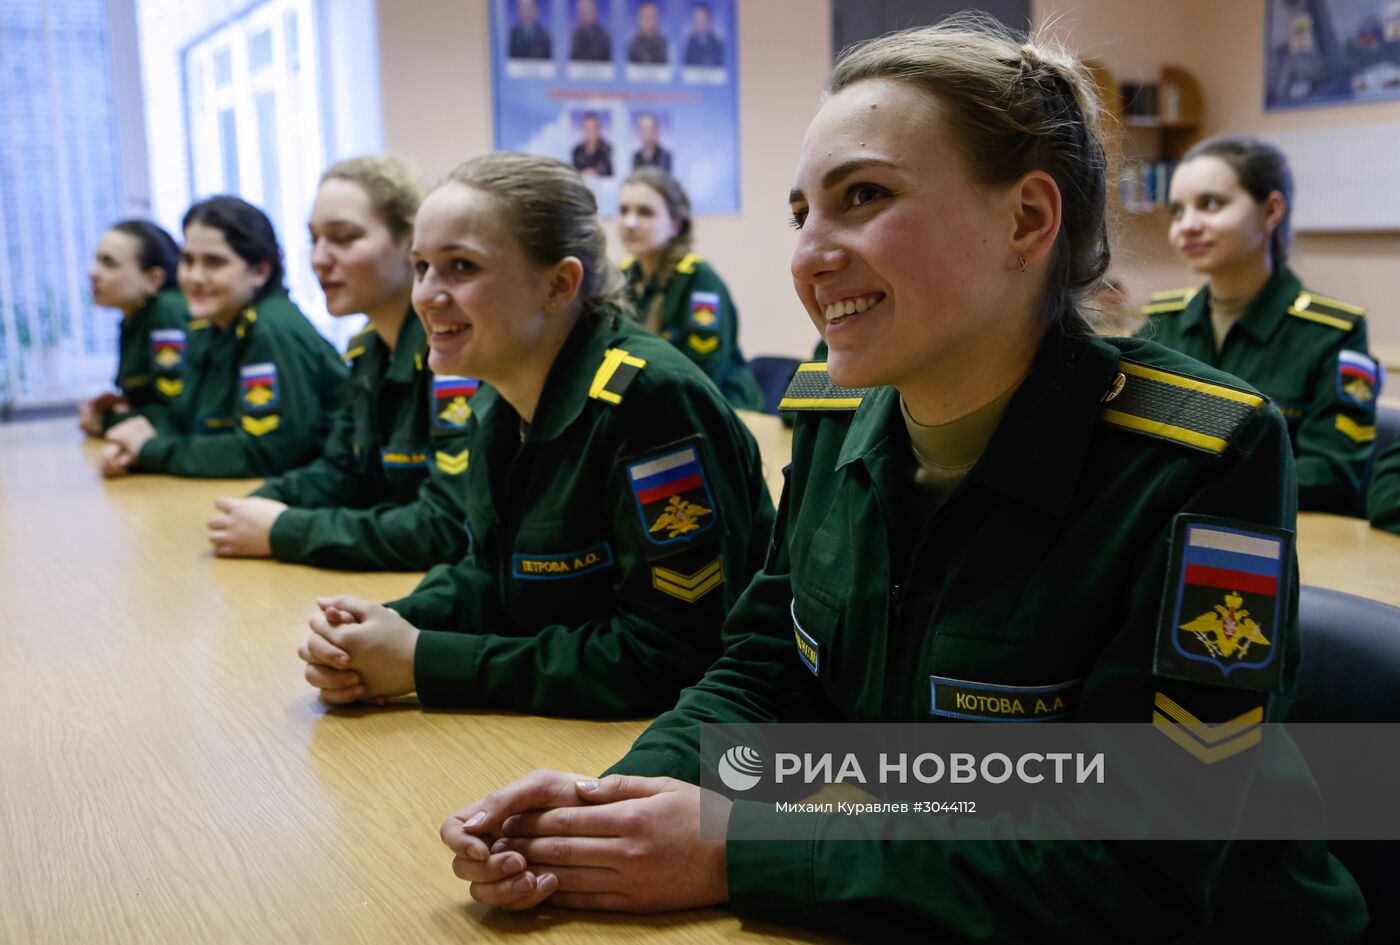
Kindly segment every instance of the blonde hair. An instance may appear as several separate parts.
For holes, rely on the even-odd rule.
[[[568,257],[578,258],[584,271],[579,293],[585,317],[626,309],[622,276],[608,259],[606,234],[598,217],[596,198],[577,171],[554,159],[510,152],[493,152],[467,160],[455,168],[438,186],[452,182],[486,193],[503,202],[511,231],[528,257],[541,266],[550,266]]]
[[[422,176],[414,164],[392,153],[351,158],[334,163],[321,175],[320,184],[332,179],[346,180],[357,185],[368,195],[373,211],[385,225],[396,242],[406,243],[412,239],[414,218],[426,192],[426,187]]]
[[[965,157],[971,174],[984,187],[1008,186],[1030,171],[1041,170],[1053,178],[1062,195],[1061,223],[1042,299],[1042,316],[1074,333],[1088,331],[1076,308],[1084,295],[1098,285],[1111,260],[1107,228],[1107,164],[1100,124],[1101,107],[1095,85],[1084,66],[1057,43],[1039,36],[1021,37],[986,14],[959,13],[935,25],[890,34],[847,49],[836,64],[825,91],[829,97],[862,80],[885,79],[913,84],[937,98],[954,142]]]

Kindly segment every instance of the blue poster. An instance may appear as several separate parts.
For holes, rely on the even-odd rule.
[[[619,184],[637,166],[656,166],[671,172],[687,188],[695,213],[734,213],[740,210],[735,0],[492,0],[492,26],[496,148],[555,157],[576,167],[594,190],[602,213],[616,213]]]
[[[1400,98],[1400,3],[1395,0],[1269,0],[1267,32],[1265,95],[1267,109],[1335,104],[1348,104]]]

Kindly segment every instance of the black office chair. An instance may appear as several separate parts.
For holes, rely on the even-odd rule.
[[[755,376],[763,393],[763,413],[776,415],[778,404],[792,377],[801,361],[795,358],[771,356],[755,357],[748,361],[748,366]]]
[[[1400,722],[1400,608],[1333,590],[1305,586],[1301,588],[1300,608],[1303,660],[1287,722]],[[1400,943],[1400,904],[1394,892],[1400,888],[1400,841],[1343,841],[1330,843],[1331,850],[1355,877],[1370,907],[1371,925],[1365,940],[1369,945]],[[1327,772],[1312,772],[1325,794]]]

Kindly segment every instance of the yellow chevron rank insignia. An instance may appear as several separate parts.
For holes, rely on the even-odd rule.
[[[590,398],[597,399],[614,404],[620,404],[624,393],[647,363],[644,359],[635,357],[625,350],[618,348],[611,348],[606,351],[602,362],[595,374],[588,393]]]
[[[1361,444],[1373,442],[1377,437],[1377,429],[1375,425],[1360,424],[1347,416],[1338,413],[1335,419],[1335,426],[1337,430],[1355,442]]]
[[[1319,295],[1304,289],[1297,297],[1288,310],[1288,315],[1344,331],[1351,331],[1365,316],[1366,310],[1349,303]]]
[[[855,410],[863,398],[871,389],[853,389],[841,387],[829,379],[826,362],[806,362],[799,366],[779,404],[779,410],[815,410],[826,411]]]
[[[1112,425],[1217,455],[1223,453],[1232,438],[1264,402],[1263,396],[1181,374],[1152,368],[1125,359],[1118,362],[1123,384],[1115,384],[1116,392],[1106,396],[1101,419]]]
[[[1154,695],[1153,725],[1176,744],[1204,764],[1213,764],[1239,754],[1260,744],[1262,739],[1263,705],[1259,704],[1242,713],[1216,723],[1205,722],[1165,693],[1158,691]]]
[[[661,592],[688,603],[693,603],[706,595],[724,582],[722,561],[718,558],[691,574],[685,574],[665,567],[655,566],[651,568],[653,587]]]
[[[1148,304],[1144,305],[1141,310],[1143,315],[1149,315],[1172,312],[1178,312],[1184,310],[1200,289],[1193,287],[1154,293],[1150,296]]]
[[[718,336],[711,336],[708,338],[703,338],[698,335],[692,334],[687,336],[687,345],[693,350],[700,354],[705,355],[711,354],[719,347],[720,340]]]
[[[457,475],[463,472],[468,468],[469,450],[464,449],[455,454],[442,451],[434,451],[435,463],[438,468],[449,475]]]
[[[255,437],[264,435],[278,428],[280,419],[276,414],[262,417],[255,417],[244,415],[241,419],[241,424],[244,431]]]
[[[179,396],[183,390],[183,381],[179,378],[166,378],[162,377],[155,380],[155,385],[159,393],[169,398],[173,398]]]

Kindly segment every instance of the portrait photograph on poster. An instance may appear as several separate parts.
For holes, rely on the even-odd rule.
[[[1400,98],[1400,0],[1268,0],[1265,90],[1265,107],[1270,110],[1325,105],[1350,104]]]

